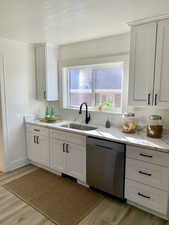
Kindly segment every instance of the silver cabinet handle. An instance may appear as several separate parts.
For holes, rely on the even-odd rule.
[[[148,97],[148,105],[150,105],[151,95],[149,92]]]
[[[65,152],[65,143],[63,143],[63,152]]]
[[[149,155],[141,153],[139,155],[143,157],[152,158],[154,156],[150,155]]]
[[[142,197],[149,199],[151,199],[151,197],[149,196],[147,196],[139,192],[137,194]]]
[[[35,136],[37,137],[37,144],[39,144],[39,136]]]
[[[38,129],[34,129],[34,131],[39,132],[41,131]]]
[[[36,145],[36,136],[34,134],[34,142]]]
[[[157,103],[157,99],[158,95],[156,93],[155,96],[155,103],[154,103],[156,107]]]
[[[70,145],[66,144],[66,152],[69,153],[69,146]]]
[[[138,173],[143,174],[141,175],[152,176],[152,174],[151,173],[147,173],[142,171],[138,171]]]

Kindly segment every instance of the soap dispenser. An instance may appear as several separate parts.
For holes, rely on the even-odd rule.
[[[111,127],[111,123],[108,117],[105,124],[106,129],[107,128],[110,128]]]

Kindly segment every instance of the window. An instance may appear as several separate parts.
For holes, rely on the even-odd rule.
[[[84,102],[88,104],[89,108],[95,110],[99,111],[121,112],[122,108],[123,86],[124,62],[114,62],[116,63],[103,64],[86,66],[65,68],[64,70],[66,86],[66,94],[64,100],[64,106],[67,108],[79,108],[80,104]],[[63,88],[63,89],[65,93],[65,88]]]

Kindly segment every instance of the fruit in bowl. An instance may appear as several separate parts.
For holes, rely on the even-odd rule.
[[[48,115],[44,118],[48,121],[46,122],[57,122],[55,121],[59,118],[55,115]]]

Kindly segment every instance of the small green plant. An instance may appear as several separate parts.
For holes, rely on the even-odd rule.
[[[106,110],[109,110],[107,111],[112,110],[113,104],[109,102],[100,102],[102,103],[97,102],[96,105],[102,107],[106,107]],[[105,110],[105,109],[104,108],[104,110]]]

